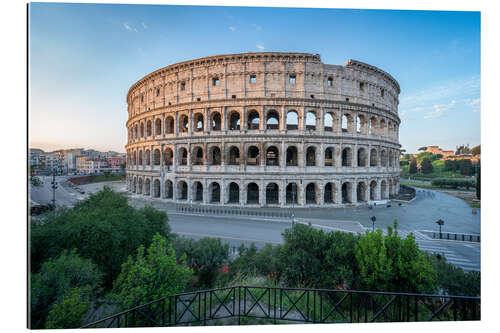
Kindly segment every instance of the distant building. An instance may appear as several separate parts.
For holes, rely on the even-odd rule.
[[[87,156],[83,155],[76,157],[76,169],[78,173],[89,174],[101,173],[105,171],[109,171],[111,172],[120,170],[119,169],[115,169],[108,164],[108,159],[101,157]]]
[[[455,154],[456,153],[452,150],[445,150],[447,151],[442,150],[439,146],[428,146],[426,150],[426,152],[430,152],[437,155],[438,154],[440,154],[444,157],[442,158],[446,158],[450,156],[454,156]]]
[[[81,155],[84,150],[83,148],[76,148],[72,149],[69,149],[63,150],[64,166],[64,171],[69,172],[74,172],[76,169],[76,157]]]
[[[122,163],[126,163],[126,157],[114,156],[116,157],[108,157],[107,160],[109,167],[115,172],[121,171],[121,165]]]

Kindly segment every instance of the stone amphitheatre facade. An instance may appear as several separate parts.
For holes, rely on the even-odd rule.
[[[376,67],[351,59],[344,66],[324,64],[317,54],[263,52],[212,56],[170,65],[145,76],[131,87],[127,95],[128,110],[127,177],[127,188],[130,192],[175,202],[254,207],[321,206],[342,207],[348,205],[358,205],[389,198],[399,191],[399,157],[400,153],[398,105],[399,85],[393,77]]]

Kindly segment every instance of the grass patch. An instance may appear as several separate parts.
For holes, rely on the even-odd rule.
[[[89,183],[107,182],[110,181],[118,181],[125,180],[125,175],[123,174],[112,174],[107,176],[103,175],[97,175],[90,179]]]

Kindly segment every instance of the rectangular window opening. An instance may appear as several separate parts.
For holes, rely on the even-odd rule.
[[[296,76],[294,75],[290,75],[290,84],[295,84],[296,82]]]
[[[250,83],[256,83],[256,76],[255,75],[251,75],[250,78]]]

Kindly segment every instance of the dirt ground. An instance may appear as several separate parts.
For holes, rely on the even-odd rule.
[[[454,196],[463,200],[467,202],[471,207],[480,208],[480,200],[477,200],[475,192],[457,191],[452,191],[440,190],[441,192]]]

